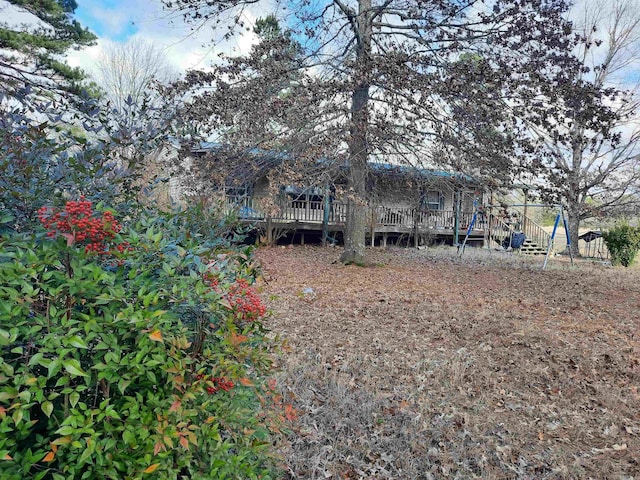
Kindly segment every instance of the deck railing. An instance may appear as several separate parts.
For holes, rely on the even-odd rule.
[[[415,224],[413,210],[410,208],[391,206],[381,205],[373,208],[374,215],[372,220],[377,224],[385,226],[403,226],[409,228]]]
[[[503,221],[499,216],[489,214],[488,219],[488,229],[489,237],[497,243],[501,245],[505,238],[509,236],[513,232],[513,228],[508,224]]]
[[[550,241],[551,236],[538,224],[528,217],[523,216],[522,223],[522,229],[525,234],[527,238],[534,242],[540,247],[546,248]]]
[[[550,240],[550,236],[543,228],[528,217],[523,217],[522,222],[520,223],[505,222],[500,216],[493,215],[489,215],[489,237],[499,244],[512,233],[516,231],[521,231],[525,234],[526,238],[536,243],[539,247],[546,248]]]
[[[311,223],[322,223],[324,220],[324,211],[325,205],[323,201],[293,201],[281,206],[278,213],[272,215],[272,220],[281,220],[302,222]],[[344,223],[346,219],[346,205],[339,202],[332,202],[329,207],[329,212],[328,221],[331,223]]]
[[[414,228],[434,230],[454,230],[456,216],[454,210],[418,210],[408,207],[382,204],[374,207],[370,211],[370,221],[375,223],[374,228],[384,227],[393,228],[393,227],[410,229]],[[278,212],[271,215],[271,221],[314,223],[323,223],[325,205],[324,201],[313,201],[295,200],[287,202],[279,208]],[[236,212],[241,219],[260,221],[267,217],[251,198],[229,198],[227,202],[227,208]],[[329,207],[328,221],[332,224],[344,224],[346,220],[347,205],[341,202],[333,201]],[[458,217],[459,223],[458,228],[461,233],[467,229],[472,220],[473,212],[460,212]],[[484,219],[478,219],[473,230],[481,230],[488,227]]]
[[[374,208],[376,223],[381,226],[398,227],[404,227],[411,228],[416,226],[423,228],[438,230],[453,230],[455,227],[455,220],[456,216],[454,210],[418,210],[408,207],[401,207],[386,205],[381,205]],[[458,217],[459,223],[458,227],[461,231],[467,229],[472,220],[473,212],[461,212]],[[473,229],[482,229],[484,227],[478,223]]]

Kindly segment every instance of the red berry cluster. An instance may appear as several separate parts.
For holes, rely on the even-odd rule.
[[[224,294],[224,298],[226,299],[239,320],[244,321],[251,321],[256,320],[266,314],[266,309],[256,291],[245,279],[240,279],[231,285],[228,291]],[[217,277],[210,273],[205,275],[205,279],[213,290],[219,291],[219,281]]]
[[[195,377],[197,381],[205,381],[207,385],[206,390],[208,394],[212,395],[218,392],[219,390],[228,391],[235,386],[232,381],[228,380],[224,377],[213,377],[209,378],[203,374],[199,374]]]
[[[239,279],[230,287],[228,295],[230,303],[235,311],[240,315],[242,320],[254,320],[265,315],[266,309],[256,291],[253,287],[249,285],[247,281],[243,279]]]
[[[121,231],[121,227],[111,212],[104,212],[101,218],[96,216],[90,201],[86,201],[83,196],[79,201],[67,201],[64,211],[55,211],[52,207],[44,206],[38,210],[38,219],[43,226],[48,229],[47,235],[52,238],[61,235],[67,238],[69,244],[81,243],[85,244],[85,251],[103,254],[110,253],[106,245],[114,240],[115,235]],[[124,252],[128,247],[127,243],[117,244],[116,249],[120,252]]]
[[[211,273],[208,273],[204,275],[205,282],[206,281],[212,289],[217,291],[219,286],[219,279]]]

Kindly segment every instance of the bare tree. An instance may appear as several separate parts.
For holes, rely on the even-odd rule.
[[[547,154],[544,158],[548,183],[543,196],[552,201],[565,203],[568,212],[573,254],[579,254],[577,241],[580,225],[586,219],[619,213],[636,213],[640,203],[640,120],[638,116],[640,103],[640,80],[637,75],[637,65],[640,60],[640,2],[633,0],[593,1],[589,0],[576,7],[573,14],[576,18],[574,31],[584,39],[577,51],[577,56],[583,68],[569,83],[568,87],[559,89],[543,101],[552,104],[552,108],[545,111],[546,119],[532,130],[544,141]],[[589,101],[594,95],[601,99],[600,103]]]
[[[169,150],[167,134],[163,135],[165,141],[155,142],[155,148],[151,149],[145,144],[144,138],[157,138],[160,131],[169,128],[173,120],[173,109],[158,93],[156,86],[168,83],[178,78],[178,73],[168,62],[165,52],[149,42],[138,39],[131,39],[125,43],[114,43],[107,47],[97,61],[95,72],[96,82],[104,94],[103,100],[107,105],[109,127],[121,141],[121,147],[115,150],[119,154],[118,163],[124,168],[139,172],[138,177],[131,175],[132,187],[147,190],[151,184],[166,176],[164,164]],[[166,192],[159,191],[156,187],[154,195],[166,197]],[[164,185],[160,190],[166,190],[168,186]]]
[[[441,152],[463,148],[469,155],[467,165],[477,166],[477,152],[497,152],[500,162],[484,162],[508,170],[511,166],[503,153],[514,147],[511,132],[522,127],[513,117],[498,115],[513,97],[534,98],[543,85],[562,83],[563,76],[579,68],[568,53],[573,47],[570,26],[562,17],[567,5],[563,0],[464,0],[326,0],[317,2],[299,1],[277,13],[301,47],[300,62],[289,64],[275,61],[264,65],[265,55],[258,50],[243,58],[227,58],[227,64],[210,72],[192,72],[183,88],[199,93],[187,106],[188,117],[201,122],[208,131],[231,131],[237,140],[242,130],[246,142],[253,138],[251,129],[236,121],[238,117],[251,118],[251,124],[263,124],[271,119],[297,117],[299,121],[271,131],[286,139],[279,141],[298,157],[307,149],[309,159],[335,158],[347,178],[346,198],[348,205],[343,262],[363,262],[367,219],[367,181],[369,160],[382,157],[407,164],[441,161]],[[213,3],[203,0],[164,0],[166,7],[181,10],[186,20],[199,25],[206,23],[245,27],[245,10],[258,2],[254,0],[225,0]],[[267,84],[291,73],[289,68],[296,68],[298,76],[285,95],[263,95]],[[470,54],[473,61],[460,61]]]
[[[106,98],[114,109],[118,111],[125,111],[130,104],[141,105],[149,95],[151,88],[155,82],[166,84],[176,79],[178,75],[177,71],[169,64],[165,52],[149,42],[135,38],[123,43],[114,43],[107,46],[100,56],[96,64],[96,80],[100,88],[104,91]]]

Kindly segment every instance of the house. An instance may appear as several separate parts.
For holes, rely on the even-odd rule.
[[[254,225],[263,233],[265,241],[272,243],[284,236],[302,243],[319,239],[340,242],[345,228],[346,212],[344,170],[328,161],[318,161],[317,171],[331,174],[301,176],[279,175],[279,170],[290,163],[286,155],[275,152],[252,150],[226,168],[224,178],[220,183],[226,208],[235,212],[241,221]],[[385,246],[390,243],[414,244],[441,243],[455,244],[462,241],[478,207],[486,204],[484,191],[471,177],[437,170],[421,169],[382,163],[371,163],[367,185],[369,209],[368,244]],[[480,244],[484,241],[487,225],[483,215],[479,215],[469,235],[468,244]],[[215,161],[222,152],[220,144],[205,144],[192,151],[194,158],[209,156],[209,161]]]

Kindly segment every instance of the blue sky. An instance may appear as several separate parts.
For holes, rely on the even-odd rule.
[[[87,27],[98,36],[98,45],[76,52],[70,52],[68,56],[69,63],[73,66],[78,66],[90,72],[101,52],[112,43],[124,42],[130,39],[140,40],[152,43],[166,53],[167,59],[179,72],[192,68],[205,69],[216,59],[220,51],[228,52],[232,49],[241,52],[247,51],[256,37],[251,33],[235,38],[228,42],[211,43],[216,34],[208,26],[193,32],[190,27],[184,24],[181,15],[163,10],[160,0],[77,0],[78,7],[75,12],[75,16],[82,25]],[[245,16],[249,22],[256,20],[248,9]]]
[[[124,42],[131,38],[139,39],[151,43],[165,51],[169,62],[180,72],[190,68],[206,69],[221,50],[229,53],[231,49],[235,49],[235,53],[246,52],[256,37],[249,33],[228,42],[219,42],[212,46],[212,39],[215,35],[208,26],[193,33],[189,26],[185,26],[180,15],[163,10],[161,0],[76,0],[78,5],[75,15],[82,25],[87,27],[99,37],[98,45],[79,52],[70,52],[69,59],[71,64],[90,71],[101,51],[112,42]],[[268,14],[270,0],[264,0],[244,10],[245,21],[250,24],[258,17]],[[631,83],[636,83],[640,74],[638,69],[626,69],[623,81]],[[578,4],[585,2],[588,6],[593,0],[578,0]],[[584,6],[577,5],[575,12],[583,11]]]
[[[79,0],[77,9],[75,15],[82,25],[87,27],[98,36],[102,38],[108,38],[115,41],[124,41],[136,33],[140,28],[135,24],[136,18],[128,18],[122,13],[127,12],[127,4],[133,3],[128,0]]]

